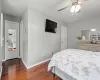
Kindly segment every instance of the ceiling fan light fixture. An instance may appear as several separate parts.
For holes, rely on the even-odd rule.
[[[81,7],[80,5],[76,5],[75,12],[78,13],[80,11]]]
[[[74,4],[71,8],[71,13],[74,13],[75,11],[76,6]]]
[[[79,0],[78,3],[78,4],[82,4],[83,2],[83,0]]]
[[[81,7],[79,4],[78,5],[74,5],[71,7],[71,11],[69,12],[74,13],[78,13],[80,11]]]

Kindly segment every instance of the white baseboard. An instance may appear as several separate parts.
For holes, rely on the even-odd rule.
[[[29,69],[33,67],[37,66],[50,60],[52,58],[45,60],[32,65],[28,66],[27,69]]]
[[[2,60],[2,62],[5,62],[7,60]]]
[[[21,58],[22,60],[22,57],[20,56],[16,58]]]
[[[28,69],[28,67],[22,58],[22,61],[26,68]]]
[[[0,67],[1,70],[0,75],[0,80],[1,80],[2,70],[3,69],[1,65],[1,69]]]
[[[3,60],[1,61],[3,62],[7,60],[8,60],[10,59],[5,59]],[[15,57],[18,58],[22,58],[20,57]]]
[[[45,60],[32,65],[28,66],[26,64],[24,61],[23,59],[22,61],[27,69],[29,69],[33,67],[37,66],[50,60],[52,58]]]

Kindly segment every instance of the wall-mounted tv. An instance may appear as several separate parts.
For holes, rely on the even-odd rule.
[[[45,32],[56,33],[57,23],[48,19],[46,19],[46,23]]]

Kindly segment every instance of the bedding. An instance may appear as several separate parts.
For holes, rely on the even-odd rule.
[[[56,69],[52,69],[52,72],[58,76],[63,80],[77,80],[75,79],[62,71],[58,68],[56,67],[52,67]]]
[[[62,71],[70,76],[72,76],[74,79],[79,80],[92,80],[97,79],[95,80],[100,80],[100,76],[99,78],[100,74],[100,52],[95,52],[82,50],[74,49],[66,49],[68,50],[64,50],[53,55],[53,56],[48,66],[48,71],[52,69],[53,67],[57,67],[58,68]]]

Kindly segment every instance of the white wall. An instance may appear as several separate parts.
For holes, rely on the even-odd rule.
[[[77,36],[80,36],[81,34],[81,30],[89,30],[93,28],[94,29],[98,29],[96,30],[100,31],[100,16],[97,16],[99,17],[89,19],[87,20],[79,21],[72,23],[71,22],[68,26],[68,48],[77,48],[76,42],[77,40]]]
[[[23,60],[25,63],[27,67],[28,65],[28,35],[27,37],[28,31],[28,10],[26,8],[26,10],[23,14],[22,18],[23,22],[23,26],[24,30],[23,29],[24,33],[23,36],[22,36],[24,40],[23,45]]]
[[[58,23],[57,29],[57,33],[56,34],[52,33],[46,33],[45,30],[45,23],[47,18],[57,22],[57,20],[53,19],[54,18],[49,17],[42,13],[34,9],[30,8],[29,7],[28,14],[28,66],[30,66],[34,64],[45,60],[51,58],[52,54],[52,52],[55,53],[60,51],[61,49],[61,30],[59,22]]]

